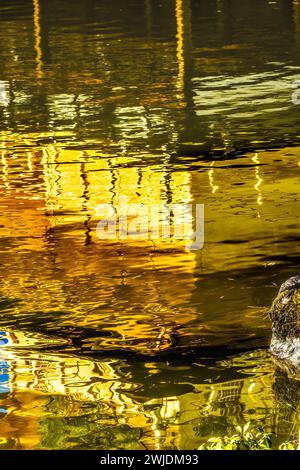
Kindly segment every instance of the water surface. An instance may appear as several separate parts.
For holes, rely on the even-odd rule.
[[[300,157],[299,106],[290,99],[300,76],[300,10],[297,2],[246,0],[201,1],[163,0],[95,1],[0,1],[0,305],[0,447],[12,449],[195,449],[209,437],[234,432],[234,425],[252,421],[277,434],[275,445],[298,434],[299,382],[277,370],[267,352],[271,326],[266,312],[282,281],[299,270],[299,203]],[[120,198],[150,207],[156,204],[205,204],[205,237],[203,249],[192,251],[177,239],[100,240],[96,231],[99,203],[117,207]]]

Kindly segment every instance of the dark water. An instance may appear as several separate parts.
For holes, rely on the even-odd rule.
[[[299,256],[300,104],[291,102],[300,76],[300,7],[298,2],[250,0],[189,1],[177,0],[113,1],[0,1],[0,421],[0,447],[13,449],[66,448],[142,449],[193,449],[213,435],[231,434],[236,426],[250,421],[276,433],[275,444],[298,436],[299,382],[277,370],[267,352],[271,328],[267,312],[281,282],[299,270]],[[99,240],[96,230],[99,203],[117,207],[120,197],[149,208],[159,204],[205,204],[204,247],[192,252],[179,239]]]

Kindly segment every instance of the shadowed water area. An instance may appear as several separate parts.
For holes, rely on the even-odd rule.
[[[268,311],[282,281],[299,271],[300,108],[295,81],[300,79],[300,3],[287,0],[114,0],[46,0],[0,0],[0,449],[195,449],[211,436],[234,433],[234,426],[251,421],[276,434],[275,445],[298,435],[300,382],[277,369],[267,351],[271,335]],[[204,204],[204,247],[191,251],[180,238],[154,239],[145,228],[142,239],[98,239],[99,205],[106,204],[117,208],[120,198],[149,208],[161,204]]]

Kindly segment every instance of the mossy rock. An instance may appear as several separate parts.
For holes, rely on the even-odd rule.
[[[272,337],[270,347],[270,351],[277,359],[293,366],[300,366],[300,276],[294,276],[284,283],[281,287],[278,294],[273,303],[270,312],[270,316],[272,323]]]

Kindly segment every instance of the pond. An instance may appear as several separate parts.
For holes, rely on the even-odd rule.
[[[299,271],[300,93],[297,82],[300,78],[300,3],[291,1],[231,0],[73,0],[0,0],[0,449],[196,449],[212,435],[227,435],[248,421],[276,434],[275,445],[298,436],[300,382],[277,369],[268,352],[271,328],[267,312],[282,282]],[[117,207],[121,200],[148,208],[175,205],[204,207],[204,244],[192,250],[176,235],[172,216],[170,237],[152,237],[145,229],[141,238],[115,236],[105,239],[98,236],[99,207]]]

